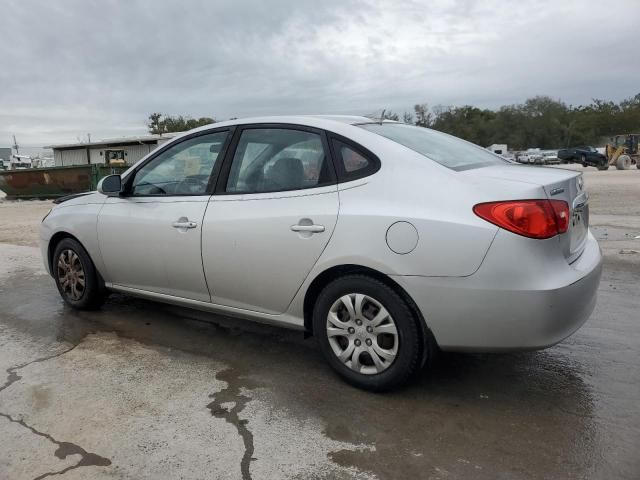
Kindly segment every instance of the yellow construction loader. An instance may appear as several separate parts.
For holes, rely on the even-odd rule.
[[[630,168],[635,164],[636,168],[640,169],[640,155],[639,148],[640,134],[622,134],[611,137],[610,141],[606,146],[605,153],[609,166],[614,166],[620,170],[626,170]]]

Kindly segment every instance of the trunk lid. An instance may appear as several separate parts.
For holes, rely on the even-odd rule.
[[[570,170],[544,167],[533,167],[521,165],[501,165],[481,168],[465,171],[464,175],[477,176],[519,182],[541,186],[550,200],[562,200],[568,203],[570,213],[569,224],[567,232],[558,236],[563,253],[568,262],[571,263],[579,257],[585,247],[589,225],[589,214],[588,195],[584,188],[583,173]]]

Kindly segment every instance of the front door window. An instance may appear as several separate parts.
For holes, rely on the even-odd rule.
[[[141,168],[135,175],[131,189],[133,196],[206,195],[210,178],[216,165],[221,159],[221,154],[228,132],[224,131],[202,135],[178,143],[167,149]]]

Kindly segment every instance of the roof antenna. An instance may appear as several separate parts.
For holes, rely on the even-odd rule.
[[[383,109],[380,116],[379,123],[381,126],[384,120],[384,115],[386,111],[386,109]]]

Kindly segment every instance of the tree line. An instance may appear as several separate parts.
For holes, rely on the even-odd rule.
[[[433,129],[457,136],[482,146],[506,143],[512,151],[535,147],[550,149],[582,145],[603,146],[613,134],[640,133],[640,93],[633,97],[617,102],[595,99],[588,105],[573,106],[546,96],[538,96],[528,99],[522,104],[507,105],[495,110],[479,108],[471,105],[455,106],[445,106],[439,105],[432,107],[425,103],[415,105],[412,112],[405,112],[402,116],[389,110],[383,113],[384,118]],[[208,117],[194,118],[182,116],[171,116],[154,113],[149,116],[147,125],[150,133],[157,134],[183,131],[215,122],[214,118]]]
[[[209,124],[215,123],[216,119],[209,117],[202,117],[195,119],[188,116],[177,115],[179,116],[166,115],[156,112],[149,115],[147,123],[148,133],[160,135],[167,133],[181,132]]]
[[[482,146],[488,146],[494,144],[508,144],[509,148],[515,150],[538,147],[545,149],[563,148],[582,145],[603,146],[613,135],[629,133],[640,133],[640,93],[633,97],[617,102],[595,99],[588,105],[573,106],[546,96],[538,96],[531,98],[520,104],[503,106],[496,110],[478,108],[470,105],[458,106],[436,106],[431,108],[426,104],[416,104],[412,113],[405,112],[402,117],[392,112],[385,113],[383,117],[452,134]]]

